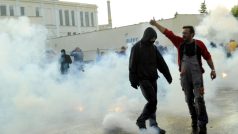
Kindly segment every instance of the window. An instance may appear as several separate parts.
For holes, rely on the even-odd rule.
[[[38,7],[36,7],[36,16],[39,17],[40,15],[40,8]]]
[[[89,23],[89,12],[85,12],[85,16],[86,26],[89,27],[90,26]]]
[[[73,31],[73,35],[76,35],[78,33],[74,32]]]
[[[126,43],[134,43],[139,40],[137,39],[139,38],[128,38],[127,40],[126,38]]]
[[[72,23],[73,26],[75,26],[75,16],[74,11],[71,11]]]
[[[71,36],[71,32],[68,32],[68,36]]]
[[[62,10],[59,10],[59,13],[60,25],[63,26],[63,14]]]
[[[14,16],[14,7],[13,6],[9,6],[9,8],[10,16]]]
[[[80,14],[81,26],[84,27],[84,13],[82,12],[80,12]]]
[[[1,5],[0,8],[1,17],[2,16],[6,16],[7,15],[6,6],[5,5]]]
[[[129,43],[129,39],[126,39],[126,43]]]
[[[94,21],[94,15],[95,14],[91,13],[91,26],[94,27],[95,26]]]
[[[21,16],[24,16],[25,14],[25,8],[24,7],[20,7]]]
[[[68,26],[70,25],[69,18],[69,11],[67,10],[65,10],[65,25]]]

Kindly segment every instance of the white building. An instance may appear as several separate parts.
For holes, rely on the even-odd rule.
[[[49,47],[50,47],[59,52],[61,49],[65,49],[66,51],[70,51],[74,49],[75,47],[79,47],[84,51],[85,55],[85,60],[94,60],[98,52],[97,50],[105,51],[112,50],[116,50],[120,49],[121,46],[127,46],[127,44],[132,43],[132,44],[140,40],[141,39],[145,29],[150,26],[152,26],[147,22],[142,23],[116,28],[102,30],[88,33],[84,33],[79,35],[70,36],[66,37],[61,37],[49,40]],[[181,35],[182,31],[182,27],[185,25],[189,25],[196,26],[200,23],[204,15],[198,14],[178,14],[173,18],[169,19],[159,20],[159,23],[168,28],[174,31],[175,34]],[[173,44],[163,35],[157,30],[157,36],[158,34],[157,42],[158,44],[168,46]]]
[[[68,2],[64,2],[56,0],[0,0],[0,19],[16,17],[25,16],[29,17],[30,21],[33,23],[44,25],[48,29],[49,33],[48,38],[51,38],[64,36],[80,34],[81,33],[95,31],[99,29],[98,20],[97,10],[97,6],[92,4],[88,4]]]

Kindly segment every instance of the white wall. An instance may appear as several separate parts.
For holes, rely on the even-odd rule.
[[[102,49],[118,49],[122,46],[126,46],[127,45],[127,41],[128,39],[133,41],[140,40],[143,35],[143,33],[146,28],[150,26],[150,24],[148,23],[142,23],[138,24],[127,26],[116,28],[105,30],[88,33],[81,34],[73,36],[64,37],[52,39],[49,40],[49,46],[59,52],[62,49],[66,49],[66,51],[70,51],[74,49],[75,47],[79,47],[84,51],[88,51],[92,52],[93,51],[97,52],[96,51],[97,48]],[[166,27],[174,31],[176,34],[181,35],[182,30],[182,26],[187,25],[191,25],[195,26],[199,24],[200,20],[201,22],[202,15],[178,15],[176,18],[164,20],[160,20],[159,23],[160,23]],[[171,45],[172,43],[163,35],[157,30],[158,37],[157,40],[160,44],[165,45]],[[95,58],[95,56],[89,55],[85,57],[88,60],[94,60],[91,58]]]
[[[90,52],[94,55],[93,56],[89,55],[85,55],[85,59],[88,60],[93,60],[95,57],[97,48],[102,49],[117,49],[121,47],[126,45],[126,39],[130,37],[140,37],[143,30],[143,29],[139,27],[142,25],[134,25],[132,26],[124,27],[107,30],[105,30],[77,35],[65,37],[57,38],[49,40],[49,46],[59,52],[62,49],[66,49],[66,51],[70,51],[74,49],[76,47],[80,47],[83,51]]]

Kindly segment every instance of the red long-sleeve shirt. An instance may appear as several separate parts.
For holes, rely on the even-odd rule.
[[[173,44],[177,49],[178,51],[178,61],[179,67],[181,67],[181,63],[180,58],[181,57],[180,53],[181,49],[180,51],[180,46],[183,44],[184,40],[182,37],[176,35],[171,31],[167,29],[166,29],[164,33],[164,34]],[[198,40],[195,39],[195,43],[200,49],[202,57],[207,61],[211,59],[211,55],[202,41]],[[205,70],[202,67],[202,62],[200,57],[200,62],[199,60],[202,69],[203,69],[203,73],[204,71]],[[181,68],[178,69],[181,71]]]

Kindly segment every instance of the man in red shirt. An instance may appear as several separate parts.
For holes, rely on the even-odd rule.
[[[204,73],[204,69],[202,67],[202,63],[201,56],[206,60],[208,64],[211,69],[211,78],[212,80],[216,78],[216,74],[213,62],[211,56],[203,42],[199,40],[193,38],[195,34],[195,30],[194,30],[193,26],[183,26],[183,37],[180,37],[174,34],[173,32],[162,26],[153,19],[149,23],[154,26],[169,39],[178,50],[178,59],[179,69],[181,77],[181,85],[183,90],[185,94],[186,102],[187,102],[192,121],[192,134],[206,134],[207,132],[206,124],[208,123],[208,118],[204,98],[204,91],[203,78],[202,74]]]

